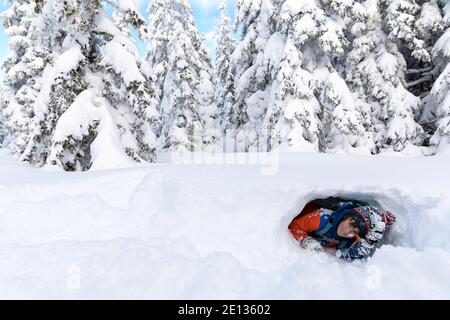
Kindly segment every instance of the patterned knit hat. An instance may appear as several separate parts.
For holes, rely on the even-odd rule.
[[[364,237],[369,240],[373,241],[377,241],[381,239],[382,235],[386,228],[392,224],[395,220],[395,216],[391,213],[382,209],[376,207],[370,206],[365,206],[361,207],[355,208],[351,211],[351,216],[356,222],[358,226],[359,232],[360,237]]]

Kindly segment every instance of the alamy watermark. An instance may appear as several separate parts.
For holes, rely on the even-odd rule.
[[[280,156],[278,148],[272,151],[268,142],[263,142],[259,139],[249,139],[252,135],[251,132],[240,131],[238,138],[230,132],[232,131],[227,131],[222,138],[223,142],[221,146],[215,145],[206,145],[200,150],[193,152],[188,152],[184,150],[172,151],[170,154],[171,163],[176,164],[227,165],[252,165],[259,166],[262,175],[275,175],[279,172]]]
[[[66,286],[68,290],[79,290],[81,287],[81,268],[77,265],[71,265],[67,267],[66,272],[67,273]]]

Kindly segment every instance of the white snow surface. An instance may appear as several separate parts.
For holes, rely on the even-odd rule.
[[[287,299],[320,298],[357,299],[450,298],[450,199],[448,157],[417,158],[296,153],[271,154],[271,166],[264,158],[264,164],[174,164],[161,158],[160,163],[123,169],[68,173],[46,169],[36,169],[14,161],[4,149],[0,152],[0,299],[31,298],[92,299],[103,298],[200,299]],[[287,226],[309,200],[332,195],[374,201],[397,214],[397,222],[381,247],[367,260],[348,263],[328,253],[313,253],[301,249],[289,234]],[[230,162],[240,156],[249,161],[251,154],[228,154]]]

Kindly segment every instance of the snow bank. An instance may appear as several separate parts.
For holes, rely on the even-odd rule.
[[[0,152],[0,298],[181,298],[236,299],[251,298],[450,298],[450,243],[447,238],[450,227],[450,193],[448,186],[450,175],[446,158],[397,158],[318,154],[272,154],[265,159],[251,154],[228,154],[224,164],[211,164],[214,160],[207,157],[202,165],[160,163],[137,168],[111,171],[97,171],[71,174],[34,169],[25,165],[14,163],[4,151]],[[315,254],[300,249],[287,231],[288,224],[310,199],[332,195],[374,201],[397,214],[398,220],[382,247],[367,261],[344,262],[327,253]]]

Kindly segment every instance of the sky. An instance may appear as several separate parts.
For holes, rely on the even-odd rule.
[[[193,9],[195,22],[199,31],[206,37],[205,44],[207,47],[212,59],[214,59],[215,43],[213,35],[219,13],[217,8],[219,4],[220,0],[188,0],[191,4]],[[3,61],[8,49],[8,42],[4,32],[3,26],[0,23],[0,61]],[[228,13],[231,19],[234,19],[234,13],[236,2],[238,0],[227,0],[228,8]],[[147,17],[145,10],[150,0],[140,0],[141,13],[146,17]],[[2,12],[8,7],[5,4],[5,0],[0,0],[0,12]],[[144,50],[144,46],[137,41],[139,47],[142,52]]]

